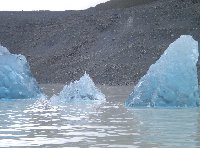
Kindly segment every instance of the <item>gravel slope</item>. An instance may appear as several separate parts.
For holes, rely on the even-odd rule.
[[[144,75],[148,69],[150,65],[156,61],[167,47],[172,42],[182,34],[192,34],[194,38],[200,42],[200,0],[159,0],[134,5],[128,8],[109,7],[109,10],[106,6],[99,8],[99,7],[81,11],[49,12],[51,11],[27,12],[0,12],[0,43],[4,46],[8,47],[13,53],[21,53],[26,56],[30,63],[32,71],[35,76],[40,83],[63,83],[72,81],[78,79],[86,70],[97,84],[120,85],[132,85],[138,81],[140,77]]]

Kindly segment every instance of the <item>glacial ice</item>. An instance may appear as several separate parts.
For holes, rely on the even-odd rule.
[[[0,45],[0,56],[3,55],[5,55],[10,54],[10,53],[7,48],[4,47]]]
[[[11,54],[5,47],[0,46],[0,99],[16,99],[35,98],[41,96],[42,94],[35,79],[33,77],[31,73],[29,65],[24,56],[22,55]]]
[[[187,35],[183,35],[170,45],[160,58],[155,64],[151,65],[146,75],[141,78],[139,82],[134,88],[134,91],[130,95],[124,104],[128,107],[143,107],[147,106],[152,107],[194,107],[199,106],[200,101],[199,96],[198,83],[197,68],[196,66],[198,59],[199,54],[198,49],[198,42],[193,39],[192,36]]]
[[[63,89],[59,94],[60,95],[56,96],[54,95],[51,99],[52,102],[56,102],[71,103],[89,102],[93,101],[98,102],[103,102],[105,101],[105,97],[95,85],[91,78],[90,78],[88,74],[85,73],[84,76],[81,77],[79,81],[72,82],[68,85],[65,85]]]

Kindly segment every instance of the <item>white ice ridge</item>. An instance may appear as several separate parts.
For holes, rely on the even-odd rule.
[[[7,48],[0,46],[0,99],[4,98],[5,99],[16,99],[35,98],[41,96],[42,94],[38,85],[34,77],[32,76],[29,65],[26,59],[23,55],[11,54],[8,50]]]
[[[65,85],[63,89],[59,94],[60,95],[56,96],[55,95],[50,99],[53,101],[57,101],[66,102],[70,103],[70,102],[74,103],[81,102],[101,101],[101,102],[106,100],[105,97],[105,95],[97,88],[92,80],[89,76],[89,75],[85,73],[84,76],[81,77],[79,81],[75,81],[75,82],[68,84],[70,85]]]
[[[10,54],[10,53],[7,48],[4,47],[0,45],[0,55],[3,55]]]
[[[85,73],[84,76],[81,77],[79,81],[75,81],[75,82],[68,84],[70,85],[65,85],[63,89],[59,94],[58,96],[53,96],[51,99],[55,100],[56,99],[62,100],[64,102],[71,102],[94,101],[105,101],[105,95],[97,88],[92,80],[89,75]]]
[[[135,86],[133,91],[125,103],[127,107],[147,106],[156,107],[194,107],[199,106],[200,101],[199,96],[198,82],[197,69],[196,65],[197,63],[199,54],[198,49],[198,42],[193,39],[191,35],[183,35],[170,45],[160,58],[155,64],[151,65],[146,75],[142,77],[137,85]]]

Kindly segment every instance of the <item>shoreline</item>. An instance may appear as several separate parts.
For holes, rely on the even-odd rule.
[[[111,98],[114,98],[121,101],[125,101],[126,99],[132,91],[134,86],[118,86],[102,85],[96,85],[97,88],[105,95],[108,100]],[[54,84],[39,84],[39,85],[41,89],[48,97],[49,98],[53,96],[53,95],[57,95],[62,90],[65,85],[65,84],[56,83]]]

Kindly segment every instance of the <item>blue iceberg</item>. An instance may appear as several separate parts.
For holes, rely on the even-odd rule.
[[[141,78],[139,82],[135,87],[134,90],[124,104],[128,107],[143,107],[147,106],[152,107],[196,107],[200,104],[198,84],[197,68],[196,66],[198,59],[199,54],[198,51],[198,42],[194,40],[191,36],[187,35],[183,35],[172,43],[155,64],[151,65],[146,75]]]
[[[59,94],[60,95],[56,96],[54,95],[51,99],[51,101],[55,102],[72,103],[89,102],[103,102],[106,100],[104,94],[97,88],[92,80],[89,76],[89,75],[85,73],[84,76],[81,77],[79,81],[75,81],[75,82],[68,84],[70,85],[65,85],[63,89]]]
[[[36,81],[33,77],[31,73],[29,65],[24,56],[22,55],[11,54],[5,47],[0,46],[0,99],[19,99],[30,98],[34,98],[42,96],[42,94],[40,89]]]

